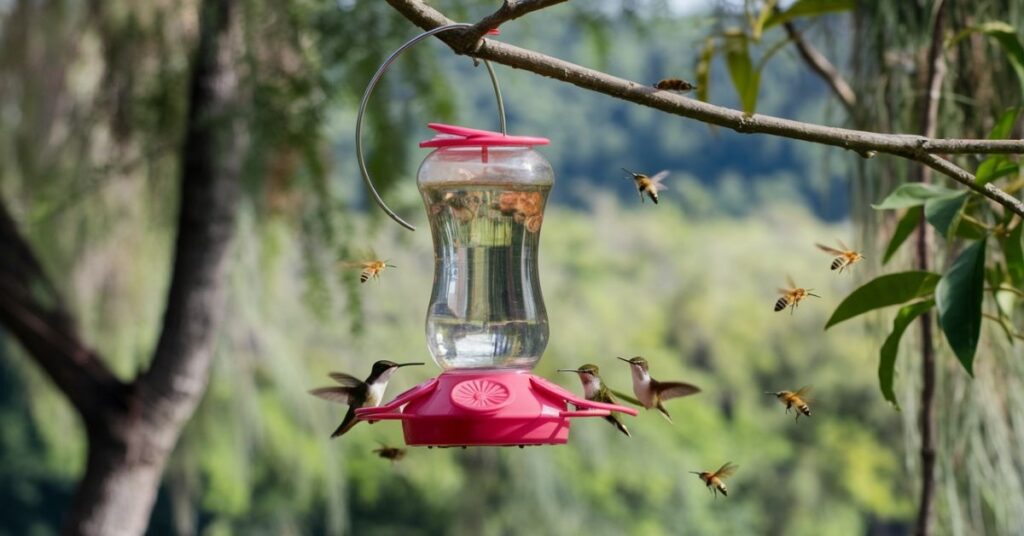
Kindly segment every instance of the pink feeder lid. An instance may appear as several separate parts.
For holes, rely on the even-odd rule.
[[[424,148],[461,147],[522,146],[546,145],[551,142],[548,138],[525,136],[510,136],[495,132],[439,123],[429,123],[428,127],[438,132],[434,138],[420,142],[419,147]]]

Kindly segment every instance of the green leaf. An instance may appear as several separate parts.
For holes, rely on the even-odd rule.
[[[1024,244],[1022,244],[1022,229],[1024,229],[1024,221],[1015,226],[1006,237],[1001,240],[1001,244],[1006,262],[1006,268],[1011,281],[1017,288],[1024,288]]]
[[[998,21],[993,21],[967,28],[961,31],[948,42],[946,46],[951,46],[972,33],[981,33],[994,39],[1002,47],[1016,74],[1021,87],[1022,96],[1024,93],[1024,48],[1015,28],[1006,22]]]
[[[923,209],[919,207],[911,207],[900,220],[886,249],[883,259],[882,264],[886,264],[902,244],[913,232],[918,226],[922,216]]]
[[[872,205],[875,210],[886,210],[912,207],[923,205],[930,198],[951,196],[959,191],[947,188],[936,184],[920,183],[907,183],[898,187],[885,199],[880,203],[876,205]]]
[[[978,167],[976,173],[976,181],[982,185],[1004,176],[1017,172],[1019,167],[1016,163],[1009,161],[1005,155],[991,155],[984,159]],[[1020,107],[1014,107],[1002,112],[995,125],[987,137],[989,139],[1008,139],[1021,111]]]
[[[756,108],[760,77],[760,72],[754,69],[749,54],[748,39],[745,34],[737,30],[725,33],[726,45],[725,50],[727,67],[734,86],[739,96],[742,108],[747,116],[752,115]]]
[[[986,240],[980,240],[963,250],[946,273],[942,277],[935,290],[935,297],[939,315],[939,323],[952,349],[968,373],[973,375],[973,361],[979,337],[982,317],[981,311],[983,298],[985,271],[985,252]]]
[[[958,218],[961,210],[967,199],[967,191],[960,191],[956,193],[948,196],[931,198],[926,201],[924,207],[924,215],[926,220],[944,237],[950,236],[950,228]]]
[[[1017,120],[1021,111],[1021,107],[1011,107],[1003,112],[997,120],[995,125],[987,137],[989,139],[1008,139],[1012,131],[1013,127]]]
[[[918,298],[929,296],[934,290],[940,279],[939,275],[931,272],[921,271],[908,271],[898,273],[883,275],[867,283],[855,290],[840,303],[826,324],[825,329],[861,314],[883,307],[900,304]]]
[[[893,388],[894,372],[899,343],[905,330],[914,319],[932,309],[935,303],[933,299],[914,303],[901,307],[893,321],[893,330],[884,342],[880,350],[880,358],[878,372],[880,388],[885,399],[899,409]]]
[[[777,0],[765,0],[763,7],[757,19],[752,26],[752,36],[753,40],[759,42],[762,36],[765,24],[769,17],[774,13]]]
[[[1002,177],[1019,172],[1019,165],[1008,160],[1005,155],[994,155],[985,159],[979,165],[976,172],[976,183],[982,185]]]
[[[834,12],[849,11],[853,9],[855,5],[855,0],[797,0],[790,8],[782,12],[772,14],[764,24],[765,29],[781,24],[798,17],[812,17]]]
[[[697,87],[696,94],[696,98],[701,101],[707,102],[709,88],[711,63],[715,52],[715,40],[710,37],[705,40],[695,71],[696,83]]]

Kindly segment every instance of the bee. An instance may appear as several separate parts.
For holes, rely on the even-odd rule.
[[[818,243],[815,245],[820,249],[825,252],[836,256],[831,264],[830,269],[834,271],[838,269],[840,274],[845,269],[864,259],[864,258],[859,252],[852,250],[844,244],[841,240],[837,240],[841,249],[834,248]]]
[[[380,442],[381,447],[372,451],[382,458],[395,462],[399,461],[405,457],[407,450],[403,448],[394,447],[390,447]]]
[[[360,274],[360,282],[365,283],[371,279],[379,279],[380,275],[384,272],[386,268],[395,268],[396,266],[391,264],[386,260],[367,260],[369,261],[341,262],[342,266],[352,268],[359,268],[362,270]]]
[[[539,232],[543,218],[543,198],[539,192],[503,192],[499,197],[496,207],[503,215],[512,215],[515,223],[524,225],[528,231],[535,233]]]
[[[692,90],[697,89],[697,87],[689,82],[678,78],[670,78],[661,80],[654,85],[655,88],[661,90],[686,92]]]
[[[820,296],[811,292],[814,289],[806,289],[797,287],[791,278],[787,276],[787,281],[789,285],[788,289],[779,288],[778,291],[782,296],[779,297],[774,306],[774,311],[777,312],[784,310],[786,307],[790,307],[791,315],[802,299],[803,301],[807,296],[820,297]]]
[[[443,195],[441,200],[431,206],[431,213],[436,214],[440,212],[446,207],[450,209],[453,216],[462,223],[468,222],[474,219],[477,215],[480,206],[482,202],[480,194],[476,192],[457,193],[453,192],[447,192]]]
[[[631,175],[630,177],[635,183],[642,202],[643,202],[645,193],[650,197],[655,204],[658,204],[658,192],[667,188],[661,183],[669,174],[667,170],[663,170],[652,177],[623,168],[622,169]]]
[[[705,482],[707,488],[717,497],[717,493],[721,492],[723,496],[728,496],[728,490],[723,480],[735,472],[738,467],[730,462],[727,462],[716,471],[712,472],[700,472],[690,471],[690,473],[698,475],[701,480]]]
[[[810,417],[811,413],[806,397],[811,390],[811,386],[805,386],[794,392],[790,391],[766,392],[765,394],[776,396],[786,407],[787,415],[794,407],[796,410],[796,421],[801,414]]]

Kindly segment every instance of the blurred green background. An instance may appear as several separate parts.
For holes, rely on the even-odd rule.
[[[855,185],[861,164],[840,150],[716,129],[498,65],[512,133],[545,136],[557,180],[543,228],[540,271],[552,332],[547,352],[535,372],[578,392],[578,380],[554,369],[596,362],[613,388],[629,389],[628,369],[615,355],[644,355],[658,378],[688,380],[705,389],[698,396],[668,403],[675,425],[650,412],[627,421],[634,437],[625,438],[601,420],[577,421],[567,446],[524,449],[411,450],[401,463],[379,459],[371,449],[402,442],[397,424],[360,425],[339,441],[327,439],[345,410],[307,395],[334,369],[364,376],[375,359],[429,360],[422,331],[433,266],[429,232],[402,231],[366,201],[354,159],[354,109],[371,73],[393,48],[418,31],[383,2],[365,0],[243,2],[254,106],[238,235],[231,249],[228,306],[208,391],[167,466],[150,529],[151,534],[773,534],[908,534],[916,500],[913,365],[901,359],[898,386],[903,413],[885,404],[877,389],[878,317],[823,332],[824,321],[841,298],[879,268],[869,260],[839,277],[812,244],[841,238],[877,260],[879,222],[864,221],[862,208],[882,196]],[[124,379],[146,366],[158,333],[170,270],[177,199],[178,148],[186,106],[189,59],[197,31],[195,2],[0,1],[0,194],[66,296],[83,335]],[[506,25],[500,39],[645,83],[671,76],[692,79],[701,42],[734,16],[728,3],[573,2]],[[0,535],[56,533],[84,464],[85,439],[78,417],[12,338],[0,330]],[[425,43],[396,65],[375,97],[368,119],[371,168],[392,205],[419,227],[426,222],[413,179],[428,120],[497,129],[486,73],[437,43]],[[774,56],[762,76],[758,112],[829,124],[848,123],[847,114],[791,49]],[[941,533],[1002,533],[1022,492],[1012,484],[981,493],[979,512],[954,504],[960,486],[953,478],[941,501]],[[855,16],[846,13],[813,21],[807,35],[841,66],[848,62]],[[620,167],[672,171],[661,205],[641,205]],[[363,286],[336,264],[370,248],[400,267]],[[796,423],[765,390],[794,389],[812,384],[814,417]],[[727,498],[714,499],[690,471],[716,468],[728,460],[740,465]],[[818,293],[791,316],[770,310],[787,274]],[[436,4],[455,19],[475,20],[494,9],[495,2],[452,0]],[[721,61],[712,64],[711,102],[739,106]],[[438,373],[433,365],[398,373],[388,391],[391,396]],[[1021,367],[999,359],[998,350],[975,382],[990,382],[1008,370],[1018,386]],[[962,372],[951,366],[943,387],[971,400]],[[1012,456],[1007,477],[1019,482],[1021,468]],[[1019,422],[1007,444],[1021,445]]]

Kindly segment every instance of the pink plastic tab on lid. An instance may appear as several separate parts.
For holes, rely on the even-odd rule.
[[[434,138],[420,142],[419,146],[423,148],[456,147],[526,146],[545,145],[550,143],[549,139],[540,137],[522,136],[509,136],[496,132],[481,130],[458,126],[438,123],[429,123],[428,127],[439,133]]]

